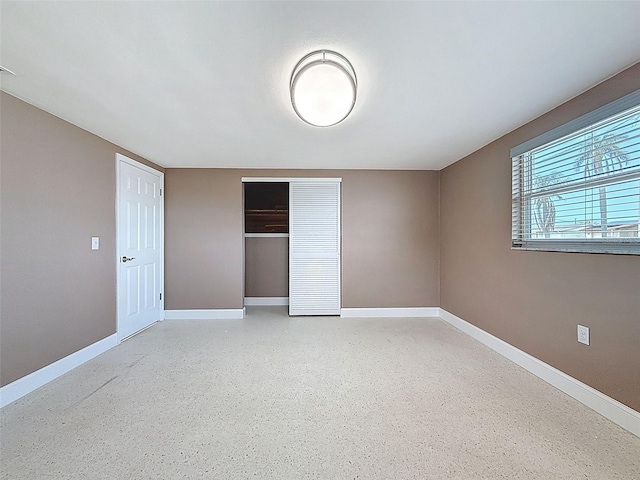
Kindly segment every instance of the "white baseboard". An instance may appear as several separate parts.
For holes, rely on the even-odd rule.
[[[0,388],[0,409],[77,367],[103,353],[118,344],[117,338],[117,334],[113,334],[80,350]]]
[[[244,297],[244,306],[289,306],[289,297]]]
[[[440,309],[440,317],[445,321],[505,357],[602,415],[640,438],[640,413],[572,377],[544,362],[454,315],[444,309]]]
[[[390,318],[413,317],[439,317],[440,313],[440,309],[437,307],[400,307],[396,308],[341,308],[340,318]]]
[[[220,319],[243,319],[245,315],[244,307],[239,309],[206,309],[200,310],[196,309],[182,310],[165,310],[165,320],[197,320]]]

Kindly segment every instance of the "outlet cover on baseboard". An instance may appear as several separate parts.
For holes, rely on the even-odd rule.
[[[577,327],[577,338],[579,343],[584,343],[582,344],[589,345],[590,343],[590,337],[589,328],[585,326],[579,325]]]

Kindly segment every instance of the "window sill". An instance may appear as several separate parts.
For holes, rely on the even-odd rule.
[[[562,244],[545,242],[538,244],[512,245],[511,250],[569,253],[598,254],[631,255],[637,256],[640,255],[640,244],[619,244],[621,243],[607,245],[601,244],[595,244],[591,243],[587,244],[574,243],[568,244]]]

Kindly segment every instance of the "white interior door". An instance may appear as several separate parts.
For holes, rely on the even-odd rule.
[[[163,318],[164,304],[162,297],[163,273],[163,202],[162,193],[164,174],[118,154],[118,240],[118,338],[122,339],[133,334]]]
[[[340,289],[340,179],[325,179],[325,181],[290,181],[289,216],[290,220],[289,237],[290,244],[289,255],[289,315],[339,315],[341,306]]]

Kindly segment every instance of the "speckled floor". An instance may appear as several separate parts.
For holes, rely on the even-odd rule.
[[[308,479],[640,479],[640,439],[629,433],[437,319],[384,319],[288,318],[280,308],[254,308],[245,320],[213,321],[164,321],[1,410],[1,479]]]

